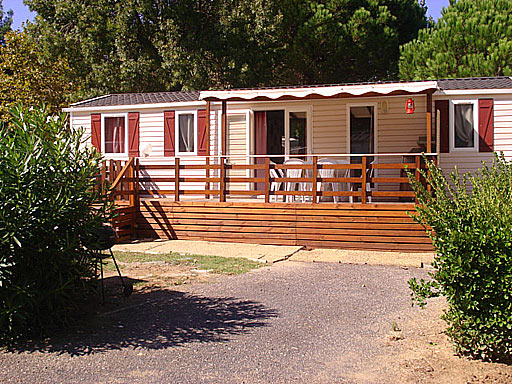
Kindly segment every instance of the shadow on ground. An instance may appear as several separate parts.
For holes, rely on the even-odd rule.
[[[108,294],[106,304],[98,314],[82,324],[63,331],[57,336],[50,337],[43,342],[38,342],[15,348],[15,352],[36,351],[75,355],[84,355],[122,349],[161,349],[183,345],[195,342],[221,342],[229,340],[230,336],[249,332],[253,328],[266,326],[269,320],[278,316],[277,312],[257,302],[237,299],[232,297],[208,297],[164,289],[152,289],[135,292],[130,298],[113,297]],[[113,300],[120,304],[112,306]]]

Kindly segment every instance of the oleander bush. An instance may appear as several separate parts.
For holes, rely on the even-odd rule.
[[[434,270],[429,281],[412,279],[409,283],[412,290],[413,302],[423,306],[428,298],[441,295],[446,297],[448,306],[443,316],[447,324],[447,334],[452,339],[457,353],[487,360],[509,360],[512,353],[512,165],[502,155],[496,155],[491,165],[483,164],[481,170],[474,175],[467,174],[461,175],[456,170],[447,178],[440,169],[430,162],[424,176],[432,184],[433,196],[420,184],[410,179],[419,202],[414,218],[426,228],[433,242],[437,255],[434,262]]]
[[[0,340],[3,344],[12,343],[15,339],[41,334],[54,327],[65,324],[76,305],[82,302],[89,291],[93,268],[89,252],[81,247],[80,239],[105,222],[109,214],[109,207],[95,187],[100,158],[98,154],[83,145],[82,131],[69,128],[66,116],[51,116],[45,107],[30,110],[17,105],[10,111],[11,117],[0,124]]]

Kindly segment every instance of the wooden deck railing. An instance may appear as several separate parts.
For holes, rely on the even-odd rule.
[[[224,203],[228,198],[243,197],[261,197],[268,204],[280,196],[285,200],[318,203],[325,197],[353,202],[365,203],[378,200],[405,201],[414,201],[414,194],[409,186],[408,171],[414,173],[416,180],[421,180],[420,169],[425,167],[422,154],[392,154],[408,160],[407,162],[389,162],[390,155],[370,154],[359,156],[361,163],[348,163],[324,164],[320,160],[329,156],[346,157],[355,155],[320,155],[308,156],[308,161],[303,164],[276,164],[271,162],[271,157],[253,156],[261,159],[258,164],[244,164],[236,163],[226,156],[202,158],[191,163],[179,158],[171,159],[164,164],[140,164],[138,159],[131,159],[117,176],[113,185],[120,187],[127,182],[128,186],[111,193],[116,196],[129,196],[137,199],[141,196],[174,198],[177,202],[185,195],[209,199],[213,197]],[[302,174],[298,177],[288,177],[292,170]],[[333,177],[321,177],[328,170],[332,170]],[[325,188],[318,188],[319,184],[323,184]],[[433,154],[427,158],[436,158]],[[332,187],[326,190],[325,185]]]
[[[136,167],[137,160],[131,157],[128,161],[114,160],[105,161],[102,168],[100,186],[107,186],[106,197],[115,203],[116,207],[111,225],[116,229],[120,242],[135,237],[136,227],[137,212],[139,205],[138,200],[139,196],[138,193],[139,189],[136,177],[138,173]]]

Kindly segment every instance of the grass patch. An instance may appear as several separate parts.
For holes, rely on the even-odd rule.
[[[172,265],[178,265],[190,267],[193,269],[207,270],[212,273],[219,274],[236,275],[245,273],[262,266],[262,263],[257,262],[242,258],[230,258],[218,256],[194,255],[182,255],[177,253],[153,254],[130,252],[114,252],[117,261],[125,263],[140,262],[153,262],[158,261],[168,263]],[[114,265],[110,259],[104,269],[114,270]]]

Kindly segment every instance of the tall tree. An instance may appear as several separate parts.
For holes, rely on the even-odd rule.
[[[0,0],[0,41],[2,41],[3,43],[4,36],[11,28],[12,23],[13,11],[9,10],[5,13],[3,8],[3,4],[2,0]]]
[[[319,83],[346,82],[396,78],[398,70],[399,45],[416,37],[419,29],[426,25],[425,9],[414,0],[390,0],[386,1],[374,0],[365,1],[351,0],[316,1],[308,0],[299,1],[291,0],[283,0],[283,41],[286,44],[281,61],[282,66],[276,76],[286,82]]]
[[[406,80],[415,79],[426,79],[459,77],[512,75],[512,0],[451,0],[449,6],[443,10],[441,18],[430,28],[420,31],[417,39],[402,46],[399,66],[401,78]]]
[[[30,27],[30,33],[51,56],[65,58],[70,64],[73,75],[83,81],[85,93],[81,97],[113,92],[156,91],[179,89],[202,89],[214,87],[244,87],[268,85],[353,81],[396,77],[398,69],[399,45],[415,37],[419,29],[426,25],[425,10],[416,0],[252,0],[122,0],[25,0],[31,9],[39,13],[35,25]]]
[[[78,84],[69,78],[69,67],[64,59],[58,59],[46,58],[38,46],[26,33],[10,31],[6,33],[4,46],[0,48],[0,119],[4,117],[8,110],[16,103],[21,103],[31,106],[43,103],[53,112],[60,112],[61,108],[69,103],[69,96],[76,91]]]

